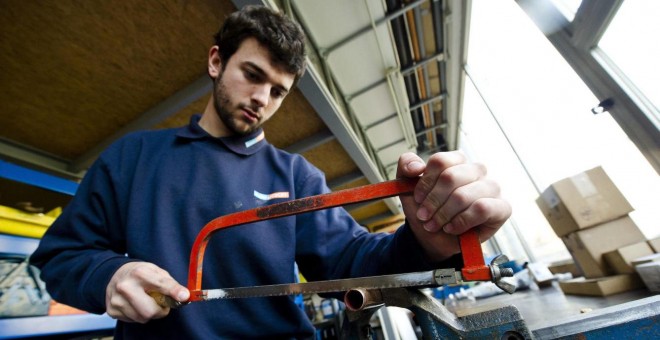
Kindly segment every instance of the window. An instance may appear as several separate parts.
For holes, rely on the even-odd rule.
[[[637,1],[624,1],[606,30],[598,45],[623,74],[652,104],[656,115],[660,107],[660,69],[657,64],[660,59],[660,45],[657,41],[660,30],[660,22],[656,19],[660,12],[660,2],[651,0],[639,0]]]
[[[631,216],[648,238],[657,236],[657,210],[660,200],[654,193],[660,192],[660,180],[654,170],[608,112],[595,115],[590,110],[599,101],[557,50],[519,6],[512,2],[476,0],[472,4],[472,8],[467,70],[469,77],[466,83],[461,129],[461,147],[470,158],[487,164],[491,175],[502,184],[504,196],[513,204],[512,227],[506,226],[496,240],[499,244],[517,239],[508,234],[517,233],[523,241],[521,246],[510,245],[512,249],[526,249],[531,259],[547,262],[569,257],[566,250],[536,206],[535,201],[541,191],[555,181],[601,165],[636,209]]]

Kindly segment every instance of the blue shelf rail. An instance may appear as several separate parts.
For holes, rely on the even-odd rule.
[[[1,160],[0,161],[0,178],[4,178],[38,187],[73,196],[78,188],[78,184],[77,182],[65,179],[44,173],[30,169]]]

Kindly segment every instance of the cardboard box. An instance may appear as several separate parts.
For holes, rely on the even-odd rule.
[[[573,277],[578,277],[583,275],[580,270],[577,266],[572,258],[569,259],[552,263],[548,266],[549,271],[554,274],[571,273]]]
[[[652,292],[660,292],[660,262],[650,262],[635,266],[637,272],[648,289]]]
[[[590,228],[575,232],[562,237],[562,240],[566,246],[569,252],[585,277],[589,278],[604,277],[614,272],[609,268],[603,259],[603,254],[633,244],[644,241],[645,237],[630,217],[626,216],[625,217]]]
[[[561,237],[570,233],[616,219],[633,211],[632,207],[600,166],[582,173],[559,181],[546,189],[536,201],[541,210],[557,235]]]
[[[546,265],[542,263],[528,263],[527,268],[532,277],[539,287],[544,287],[551,286],[555,278]]]
[[[640,257],[631,261],[631,265],[635,266],[646,263],[655,262],[660,262],[660,253],[656,253],[654,254],[649,255],[641,257]]]
[[[653,251],[646,241],[619,248],[616,250],[605,253],[603,257],[609,267],[617,274],[631,274],[636,272],[632,261],[645,256],[652,255]]]
[[[637,274],[624,274],[619,275],[590,279],[586,279],[583,277],[565,281],[560,281],[559,286],[565,294],[597,296],[606,296],[632,290],[644,287],[644,284]]]
[[[651,239],[647,241],[649,245],[653,250],[656,253],[660,253],[660,237],[656,237],[658,238]]]

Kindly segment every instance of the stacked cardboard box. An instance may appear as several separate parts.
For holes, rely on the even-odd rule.
[[[648,240],[648,243],[649,245],[655,253],[660,253],[660,237],[659,237],[652,239]]]
[[[660,253],[656,252],[656,253],[638,258],[632,261],[632,264],[646,286],[651,292],[660,293]]]
[[[603,255],[625,247],[645,242],[645,237],[628,214],[634,210],[601,167],[597,167],[554,183],[543,192],[536,202],[555,232],[563,241],[577,266],[586,279],[578,279],[559,284],[568,293],[594,295],[607,295],[641,287],[641,282],[634,272],[618,273],[607,263]],[[606,286],[610,288],[597,290],[592,287]],[[613,276],[615,274],[629,275],[629,277]]]

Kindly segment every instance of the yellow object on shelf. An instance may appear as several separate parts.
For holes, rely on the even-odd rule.
[[[39,213],[29,213],[16,209],[0,205],[0,233],[36,238],[41,238],[48,228],[54,221],[61,212],[61,208],[56,208],[45,214]]]

